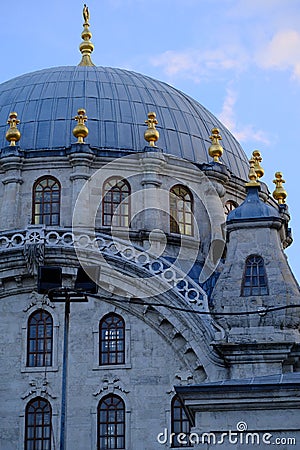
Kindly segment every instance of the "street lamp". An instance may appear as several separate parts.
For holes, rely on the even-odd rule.
[[[62,388],[61,411],[60,441],[60,450],[66,450],[66,423],[67,401],[67,387],[68,365],[68,349],[69,327],[70,306],[71,302],[88,302],[87,294],[67,287],[63,287],[61,288],[53,288],[48,291],[48,296],[51,302],[65,302],[64,325],[63,354],[62,379]]]
[[[79,266],[77,270],[77,274],[75,282],[75,288],[62,287],[62,267],[56,266],[40,266],[38,273],[38,293],[43,294],[47,293],[51,302],[61,302],[65,303],[64,323],[63,353],[62,380],[61,420],[60,435],[60,450],[66,450],[66,422],[67,400],[68,355],[69,322],[70,310],[70,306],[71,302],[88,302],[87,293],[96,294],[98,290],[98,285],[96,280],[99,280],[100,270],[100,266],[88,266],[84,268]]]

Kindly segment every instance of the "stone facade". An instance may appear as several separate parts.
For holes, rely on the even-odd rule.
[[[182,415],[191,422],[194,432],[213,432],[217,435],[232,428],[245,417],[251,430],[279,433],[296,432],[299,355],[299,288],[287,264],[283,249],[291,242],[288,226],[289,215],[286,207],[277,205],[262,182],[251,210],[247,209],[250,194],[238,172],[242,166],[238,146],[228,159],[233,164],[182,158],[158,147],[142,146],[140,150],[96,147],[87,143],[74,143],[53,148],[22,148],[22,137],[18,146],[3,146],[0,156],[1,171],[0,258],[0,344],[1,358],[0,371],[1,407],[0,436],[1,450],[30,449],[25,444],[29,438],[28,406],[33,399],[44,399],[52,406],[51,437],[46,450],[61,446],[61,426],[65,426],[66,450],[121,448],[132,450],[170,448],[170,441],[163,443],[157,438],[166,428],[170,432],[174,426],[172,404],[175,394],[182,400]],[[64,351],[65,333],[65,308],[63,302],[55,302],[49,292],[39,293],[40,268],[61,268],[63,286],[72,292],[80,266],[87,270],[91,266],[101,269],[95,281],[98,286],[98,294],[87,293],[87,302],[71,302],[67,357]],[[114,176],[130,184],[130,226],[105,226],[103,219],[104,184]],[[125,439],[103,447],[99,439],[99,404],[109,395],[115,395],[124,406]],[[116,364],[100,364],[100,323],[110,312],[124,321],[124,360]],[[52,325],[51,363],[31,364],[29,356],[33,339],[29,329],[30,318],[36,311],[48,318]],[[34,219],[40,210],[35,195],[36,182],[42,179],[55,181],[60,188],[59,219],[53,224]],[[241,295],[246,259],[252,255],[263,258],[267,282],[266,291],[253,295]],[[171,192],[174,185],[188,190],[193,208],[179,211],[175,219],[181,221],[180,214],[191,218],[192,233],[173,232],[171,226]],[[286,409],[290,426],[282,425],[281,413]],[[159,134],[168,133],[168,126],[162,127]],[[278,312],[267,310],[275,306],[282,307]],[[226,208],[238,206],[227,216]],[[182,152],[192,152],[192,147],[185,147]],[[51,133],[57,125],[53,120]],[[66,415],[62,421],[64,406]]]

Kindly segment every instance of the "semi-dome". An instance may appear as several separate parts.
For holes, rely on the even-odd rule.
[[[93,148],[101,150],[116,150],[121,153],[142,151],[146,144],[144,138],[145,120],[149,111],[155,111],[159,122],[160,137],[158,145],[165,152],[194,162],[201,163],[210,161],[207,151],[210,144],[209,136],[213,127],[218,127],[223,138],[222,142],[224,153],[221,159],[235,175],[246,179],[248,171],[248,163],[246,155],[235,138],[217,118],[199,103],[187,95],[167,84],[137,73],[121,69],[91,66],[70,66],[47,69],[19,76],[0,85],[0,148],[6,147],[5,134],[7,127],[7,119],[11,111],[16,111],[21,122],[19,128],[22,134],[19,146],[32,155],[37,151],[69,148],[75,141],[72,131],[75,124],[73,119],[79,108],[86,108],[89,132],[86,142]]]

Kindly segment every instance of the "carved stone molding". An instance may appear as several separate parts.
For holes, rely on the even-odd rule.
[[[29,299],[30,300],[29,302],[23,310],[25,312],[26,312],[30,309],[36,306],[39,308],[43,308],[45,305],[53,309],[55,308],[55,305],[51,302],[47,296],[40,294],[39,294],[35,291],[33,291],[30,296]]]
[[[43,265],[44,261],[44,256],[45,246],[43,236],[42,234],[43,230],[38,231],[32,230],[28,230],[28,233],[26,235],[26,239],[24,245],[23,253],[25,258],[28,271],[31,275],[37,275],[39,265]]]
[[[94,397],[97,397],[104,392],[110,393],[114,393],[116,391],[120,391],[123,393],[127,394],[131,391],[125,389],[124,385],[123,384],[118,377],[114,376],[115,377],[105,376],[101,381],[101,383],[98,389],[93,394]]]
[[[49,388],[49,383],[46,377],[43,378],[37,378],[30,381],[29,384],[31,387],[21,396],[22,400],[24,400],[32,396],[44,396],[49,397],[56,400],[57,396],[53,395],[50,389]]]
[[[175,374],[175,378],[178,380],[180,385],[188,385],[193,383],[193,375],[191,371],[185,370],[181,370]]]

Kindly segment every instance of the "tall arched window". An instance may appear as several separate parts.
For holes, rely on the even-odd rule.
[[[130,220],[130,186],[128,182],[124,179],[120,179],[119,177],[112,177],[105,181],[103,188],[102,215],[102,222],[103,226],[107,226],[128,227]]]
[[[32,220],[32,224],[59,225],[60,221],[60,195],[61,187],[59,181],[53,177],[49,176],[44,176],[36,181],[33,187],[33,203]]]
[[[25,416],[25,444],[24,446],[25,450],[51,450],[52,415],[52,411],[50,403],[46,399],[38,397],[29,402],[26,407]]]
[[[38,367],[51,366],[52,364],[53,333],[53,320],[51,316],[47,311],[41,309],[34,312],[28,319],[27,338],[27,366],[32,367]]]
[[[174,433],[172,440],[171,447],[189,447],[190,445],[188,440],[188,436],[190,433],[191,425],[189,420],[184,410],[183,406],[181,402],[177,396],[172,398],[171,409],[171,432]],[[185,438],[183,439],[180,438],[180,433],[185,433]],[[186,441],[186,443],[182,443],[182,441]]]
[[[100,322],[99,329],[99,365],[121,364],[125,364],[125,323],[122,317],[116,314],[112,313],[103,317]]]
[[[245,264],[244,274],[242,282],[241,294],[242,296],[261,295],[268,295],[268,288],[267,277],[263,258],[259,255],[251,255],[247,257]]]
[[[118,396],[111,394],[101,399],[98,406],[98,439],[97,448],[98,450],[115,449],[125,449],[125,405],[122,399]]]
[[[172,187],[170,191],[170,232],[185,235],[193,235],[193,202],[192,195],[188,188],[181,185],[177,185]]]

